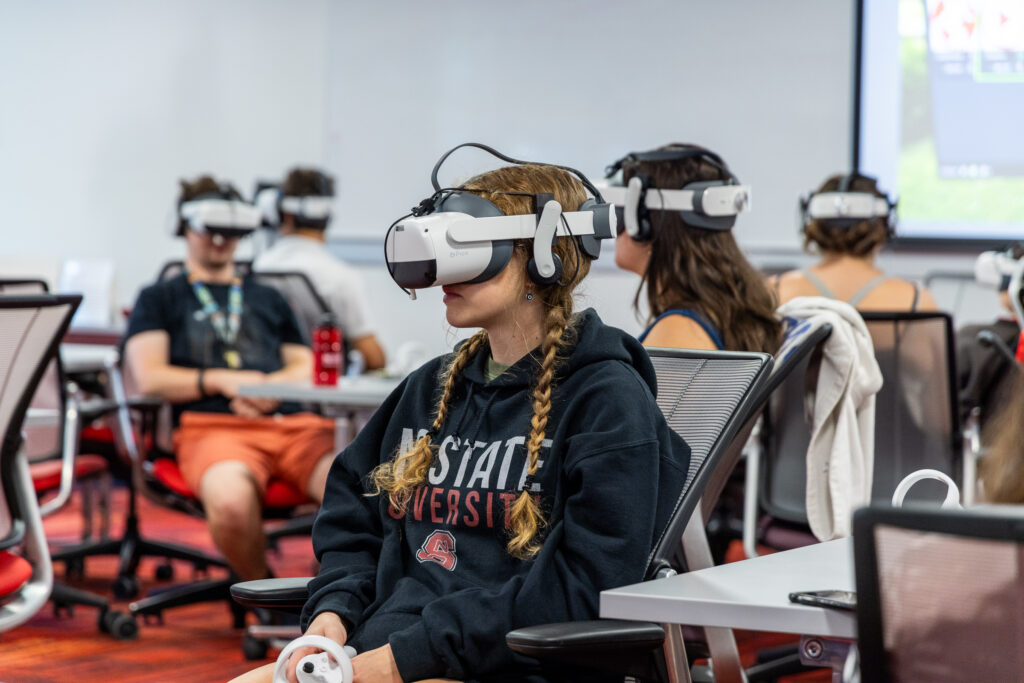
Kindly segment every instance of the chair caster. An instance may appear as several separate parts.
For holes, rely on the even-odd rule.
[[[85,576],[85,561],[83,557],[65,560],[65,577],[69,582],[74,581],[81,581]]]
[[[159,581],[169,581],[173,579],[174,575],[174,566],[169,561],[156,567],[155,578]]]
[[[111,635],[117,640],[129,640],[137,638],[139,629],[138,624],[134,616],[115,610],[104,610],[99,614],[98,624],[100,631]]]
[[[75,605],[71,603],[59,601],[53,601],[54,618],[60,618],[65,615],[68,618],[74,618]]]
[[[251,635],[247,635],[243,637],[242,647],[243,655],[247,661],[253,661],[265,659],[267,655],[268,647],[266,642]]]
[[[136,597],[139,593],[140,588],[138,580],[133,576],[119,575],[113,584],[113,592],[116,598],[120,600],[127,600]]]

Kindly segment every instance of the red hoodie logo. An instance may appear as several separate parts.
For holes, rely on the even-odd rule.
[[[436,529],[424,542],[416,555],[418,560],[422,563],[430,561],[437,563],[449,571],[453,571],[457,562],[455,551],[456,544],[454,536],[450,532]]]

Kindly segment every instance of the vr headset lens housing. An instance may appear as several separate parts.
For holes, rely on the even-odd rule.
[[[244,237],[260,226],[261,216],[258,208],[241,200],[217,198],[200,199],[184,202],[179,209],[179,217],[194,231],[201,234],[219,235],[224,238],[233,238]]]

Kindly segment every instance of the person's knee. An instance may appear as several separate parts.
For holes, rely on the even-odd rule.
[[[258,487],[251,473],[241,463],[225,462],[212,467],[202,476],[200,497],[212,530],[230,534],[248,535],[253,528],[258,529],[261,516]]]

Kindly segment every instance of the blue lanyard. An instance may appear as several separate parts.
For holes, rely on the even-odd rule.
[[[227,321],[207,286],[186,272],[189,281],[198,300],[202,306],[204,312],[210,320],[217,338],[228,347],[232,347],[237,339],[240,328],[243,298],[241,279],[235,276],[232,280],[228,300],[228,316]]]

